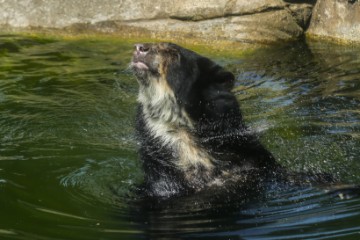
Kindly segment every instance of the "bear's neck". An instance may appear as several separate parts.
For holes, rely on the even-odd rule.
[[[141,86],[139,91],[138,100],[143,106],[143,112],[146,119],[164,124],[178,128],[178,127],[187,128],[190,130],[194,128],[193,122],[188,115],[182,106],[178,102],[173,91],[171,89],[166,83],[160,83],[163,81],[159,81],[148,86],[147,87]]]
[[[152,86],[146,87],[140,87],[138,100],[142,106],[143,114],[146,127],[154,138],[159,139],[162,145],[170,148],[175,153],[174,164],[181,169],[185,171],[190,168],[195,169],[199,168],[211,170],[213,167],[213,158],[197,143],[196,138],[193,133],[194,129],[194,124],[185,111],[178,103],[173,92],[169,87],[159,86],[157,83]]]

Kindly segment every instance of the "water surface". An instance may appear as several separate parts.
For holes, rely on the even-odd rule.
[[[360,234],[360,199],[350,194],[326,193],[327,186],[301,187],[272,186],[259,196],[207,193],[173,199],[159,203],[145,202],[132,191],[142,180],[143,174],[136,151],[137,145],[134,135],[134,114],[136,105],[137,83],[127,68],[133,45],[123,40],[76,39],[70,40],[9,35],[1,35],[0,43],[0,239],[331,239],[358,239]],[[360,48],[333,45],[327,42],[302,42],[276,46],[241,56],[230,56],[226,53],[201,52],[235,73],[237,78],[235,92],[249,126],[258,131],[262,141],[282,164],[295,171],[313,170],[329,172],[347,183],[360,184]]]

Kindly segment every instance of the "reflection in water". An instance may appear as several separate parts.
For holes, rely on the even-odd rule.
[[[345,202],[338,197],[338,192],[327,193],[311,187],[301,188],[278,186],[278,188],[266,191],[266,195],[258,196],[250,196],[218,195],[214,192],[201,195],[184,197],[158,202],[143,202],[136,204],[132,216],[136,216],[135,221],[144,223],[145,232],[147,239],[278,239],[298,238],[303,239],[346,234],[356,234],[360,227],[356,225],[341,224],[349,230],[340,229],[336,227],[338,220],[347,219],[355,221],[359,218],[359,199],[352,199]]]
[[[360,86],[358,79],[360,78],[358,52],[353,48],[349,49],[317,42],[310,42],[309,45],[302,43],[296,45],[281,47],[277,49],[270,49],[266,54],[262,53],[256,54],[238,68],[239,76],[239,84],[243,84],[241,79],[244,75],[246,89],[237,91],[240,100],[246,101],[247,105],[242,107],[254,126],[266,124],[270,126],[265,133],[265,139],[274,151],[273,152],[282,163],[296,170],[311,169],[319,169],[338,174],[348,181],[358,182],[359,176],[353,164],[357,164],[355,158],[359,155],[359,123],[360,113],[358,109],[360,99],[359,90]],[[260,67],[261,75],[254,75]],[[261,100],[253,95],[262,95]],[[253,117],[255,108],[257,112]],[[333,51],[329,52],[330,47]]]
[[[214,189],[194,195],[163,200],[145,199],[135,190],[143,177],[136,151],[133,126],[137,89],[136,81],[127,70],[133,44],[118,40],[67,40],[45,39],[16,36],[0,36],[0,239],[9,239],[322,239],[326,238],[357,239],[359,231],[360,200],[357,189],[337,190],[332,186],[298,186],[272,183],[260,192],[250,190]],[[347,183],[359,184],[360,126],[360,66],[359,61],[360,48],[341,46],[320,42],[299,42],[260,50],[250,56],[236,57],[217,54],[214,60],[237,74],[236,94],[248,125],[259,132],[262,141],[282,164],[295,171],[315,170],[329,172]]]

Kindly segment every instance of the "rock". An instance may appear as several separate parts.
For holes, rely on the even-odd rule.
[[[360,2],[357,0],[318,0],[313,11],[313,15],[310,26],[307,33],[311,36],[315,36],[332,38],[337,39],[343,41],[347,41],[360,42]]]
[[[291,13],[295,19],[297,24],[303,29],[307,29],[310,23],[310,21],[312,13],[313,6],[309,4],[291,4],[290,6],[289,4],[289,9],[291,12]]]
[[[296,38],[303,34],[303,30],[296,23],[288,11],[283,9],[272,12],[267,12],[241,16],[233,16],[225,18],[220,18],[206,19],[199,21],[180,21],[176,19],[154,20],[150,21],[126,23],[126,26],[129,26],[146,31],[154,38],[197,38],[195,39],[204,38],[211,40],[225,40],[247,42],[255,43],[264,42],[275,42],[279,40],[287,40]],[[287,25],[283,23],[287,21]]]
[[[0,25],[4,26],[25,28],[45,28],[65,29],[74,32],[84,32],[95,31],[106,32],[135,37],[139,36],[170,40],[194,38],[208,41],[223,40],[238,41],[236,42],[264,43],[295,39],[302,36],[310,18],[313,1],[305,0],[290,1],[276,0],[225,0],[221,1],[215,0],[193,0],[171,1],[155,0],[151,1],[145,0],[70,0],[58,1],[36,0],[0,0]]]

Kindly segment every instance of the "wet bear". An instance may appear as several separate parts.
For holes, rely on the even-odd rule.
[[[261,145],[256,135],[245,126],[237,100],[231,91],[234,83],[234,75],[209,59],[194,52],[171,43],[148,44],[136,44],[131,64],[132,69],[139,83],[137,122],[136,127],[140,143],[140,155],[145,173],[145,188],[148,195],[153,196],[167,197],[177,194],[183,194],[196,192],[218,186],[223,187],[233,184],[251,189],[279,171],[280,167],[276,162],[272,154]]]

